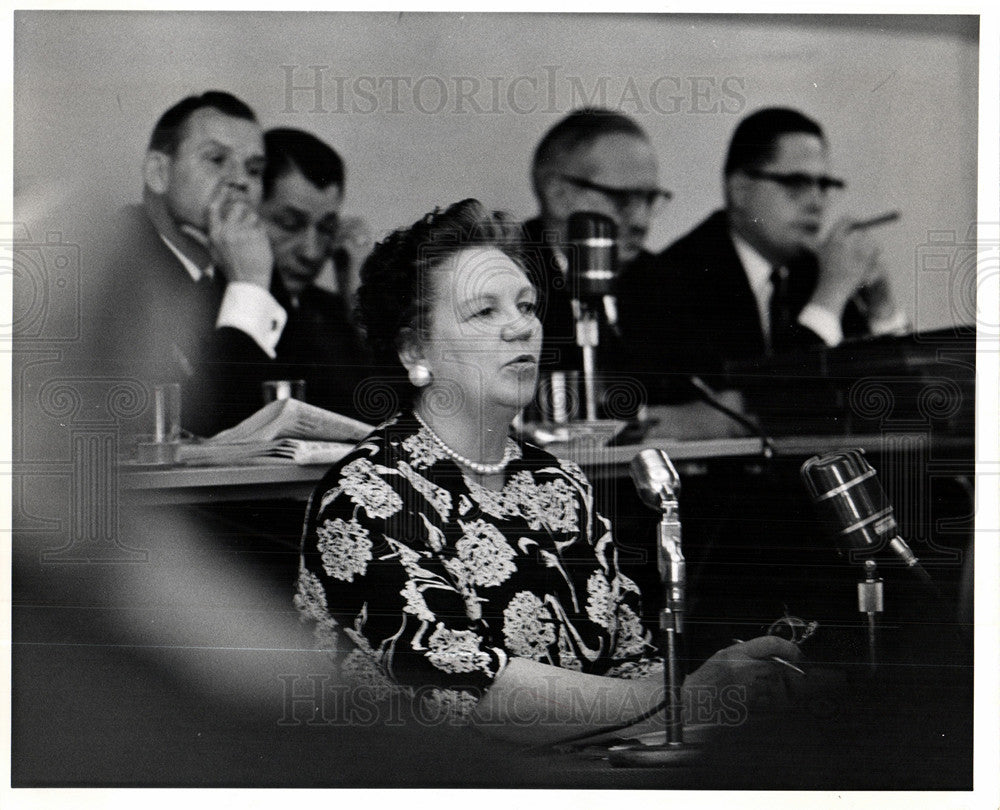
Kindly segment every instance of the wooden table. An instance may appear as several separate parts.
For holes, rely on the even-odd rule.
[[[124,465],[119,469],[119,479],[123,492],[140,503],[159,505],[288,498],[305,500],[330,465],[301,466],[281,463],[218,467],[175,467],[167,469],[137,469]],[[562,445],[550,445],[548,449],[555,454],[578,462],[594,481],[626,476],[631,459],[642,449],[652,447],[663,449],[677,465],[682,475],[696,470],[699,464],[710,460],[728,458],[751,461],[761,455],[761,439],[749,438],[686,441],[654,440],[637,445],[593,447]],[[889,441],[884,435],[849,436],[827,436],[779,437],[773,441],[777,455],[802,458],[839,449],[860,447],[871,453],[883,452]],[[968,440],[960,438],[935,438],[935,446],[967,444]]]

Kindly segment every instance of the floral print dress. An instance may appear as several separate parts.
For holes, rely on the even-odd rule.
[[[647,673],[654,650],[639,620],[639,591],[634,582],[619,572],[609,522],[594,509],[592,487],[577,464],[559,459],[531,445],[515,443],[500,492],[480,486],[438,448],[426,430],[408,413],[383,424],[324,476],[308,506],[295,604],[304,618],[314,622],[318,643],[333,654],[341,673],[350,681],[432,702],[452,716],[466,716],[512,655],[592,674],[633,677]]]

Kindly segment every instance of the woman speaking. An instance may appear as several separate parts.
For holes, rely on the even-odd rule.
[[[656,706],[663,697],[663,680],[653,642],[639,621],[639,588],[620,571],[609,521],[595,510],[591,485],[579,467],[511,437],[510,422],[533,397],[542,338],[535,287],[521,262],[519,232],[473,199],[430,214],[379,243],[363,267],[357,311],[380,368],[392,371],[402,408],[327,473],[314,493],[307,511],[296,605],[314,624],[319,643],[332,651],[342,676],[384,699],[404,698],[459,721],[470,721],[497,735],[530,743],[553,742],[650,716],[629,734],[664,727]],[[750,682],[762,670],[774,670],[769,654],[796,659],[798,649],[780,638],[762,638],[719,652],[685,681],[685,690]]]

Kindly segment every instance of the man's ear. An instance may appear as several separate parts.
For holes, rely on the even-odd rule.
[[[539,178],[539,193],[542,211],[548,216],[558,220],[563,220],[569,217],[572,202],[571,198],[572,190],[569,183],[564,180],[555,172],[546,172]]]
[[[745,208],[747,195],[750,189],[750,180],[747,176],[740,172],[735,172],[725,178],[724,187],[726,206],[729,209],[743,210]]]
[[[167,154],[156,150],[148,150],[142,165],[142,172],[144,184],[151,192],[162,195],[166,193],[169,186],[169,174],[171,159]]]
[[[397,341],[397,350],[400,361],[405,368],[409,371],[418,365],[427,365],[422,343],[415,329],[407,327],[400,331]]]

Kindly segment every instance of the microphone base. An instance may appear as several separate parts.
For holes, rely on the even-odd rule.
[[[675,767],[688,765],[696,761],[699,757],[701,750],[700,746],[687,743],[669,744],[659,745],[633,745],[616,747],[609,750],[608,757],[609,763],[616,767],[639,767],[643,768],[664,767]]]

